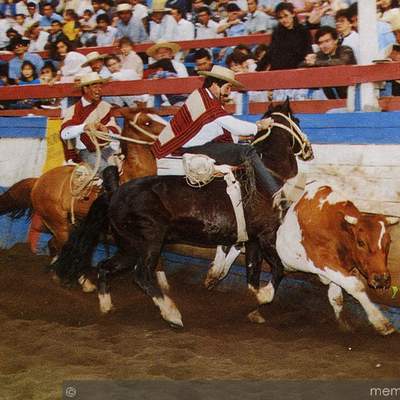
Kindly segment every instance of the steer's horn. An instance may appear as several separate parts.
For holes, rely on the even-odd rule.
[[[398,223],[399,223],[399,219],[400,218],[396,217],[387,216],[386,218],[385,216],[385,221],[386,225],[394,225]]]

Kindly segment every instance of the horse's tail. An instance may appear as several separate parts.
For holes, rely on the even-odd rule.
[[[86,217],[71,233],[68,240],[63,247],[56,262],[52,266],[58,276],[64,284],[71,285],[75,284],[80,277],[90,268],[93,253],[102,235],[107,233],[109,227],[108,210],[112,194],[119,184],[119,177],[117,167],[107,167],[103,174],[105,192],[98,197],[93,203]]]
[[[16,183],[12,186],[4,193],[0,195],[0,215],[8,215],[13,218],[18,218],[24,215],[28,210],[28,216],[30,216],[32,212],[31,192],[33,187],[37,180],[37,178],[26,178]]]

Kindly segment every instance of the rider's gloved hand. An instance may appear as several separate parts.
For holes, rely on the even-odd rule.
[[[256,123],[258,130],[259,131],[266,130],[272,127],[273,121],[274,120],[270,117],[268,118],[262,119],[256,122]]]

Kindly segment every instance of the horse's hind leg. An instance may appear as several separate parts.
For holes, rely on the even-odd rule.
[[[180,312],[169,294],[169,287],[165,273],[162,269],[160,260],[161,246],[157,248],[153,244],[153,248],[148,250],[146,255],[140,258],[134,270],[134,277],[135,281],[152,299],[154,303],[160,310],[161,315],[172,327],[183,327],[182,318]]]
[[[112,257],[106,260],[101,262],[98,266],[98,294],[100,309],[101,313],[107,313],[112,310],[113,307],[111,299],[110,288],[110,282],[113,277],[129,268],[133,268],[136,262],[136,256],[132,255],[125,255],[118,253]]]

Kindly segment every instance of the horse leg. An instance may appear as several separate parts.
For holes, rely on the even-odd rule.
[[[340,327],[344,331],[351,331],[351,327],[343,318],[341,314],[343,309],[343,297],[342,288],[336,284],[330,281],[328,291],[328,298],[331,305],[334,311],[335,315]]]
[[[107,313],[113,309],[113,305],[111,300],[110,287],[110,281],[118,274],[129,268],[131,268],[135,265],[137,258],[135,255],[125,255],[118,253],[112,257],[106,260],[101,262],[98,266],[98,296],[99,300],[100,310],[103,314]]]
[[[142,289],[147,294],[151,297],[154,303],[160,310],[161,316],[173,327],[183,327],[182,318],[180,312],[169,294],[169,286],[164,271],[161,270],[160,256],[161,250],[161,245],[156,248],[153,242],[152,248],[148,249],[145,255],[139,258],[138,262],[134,269],[134,277],[135,281]]]
[[[241,246],[236,245],[229,248],[226,246],[218,246],[217,248],[215,257],[207,274],[205,281],[205,287],[211,290],[217,285],[219,281],[226,277],[229,271],[231,266],[237,257],[240,253]]]

